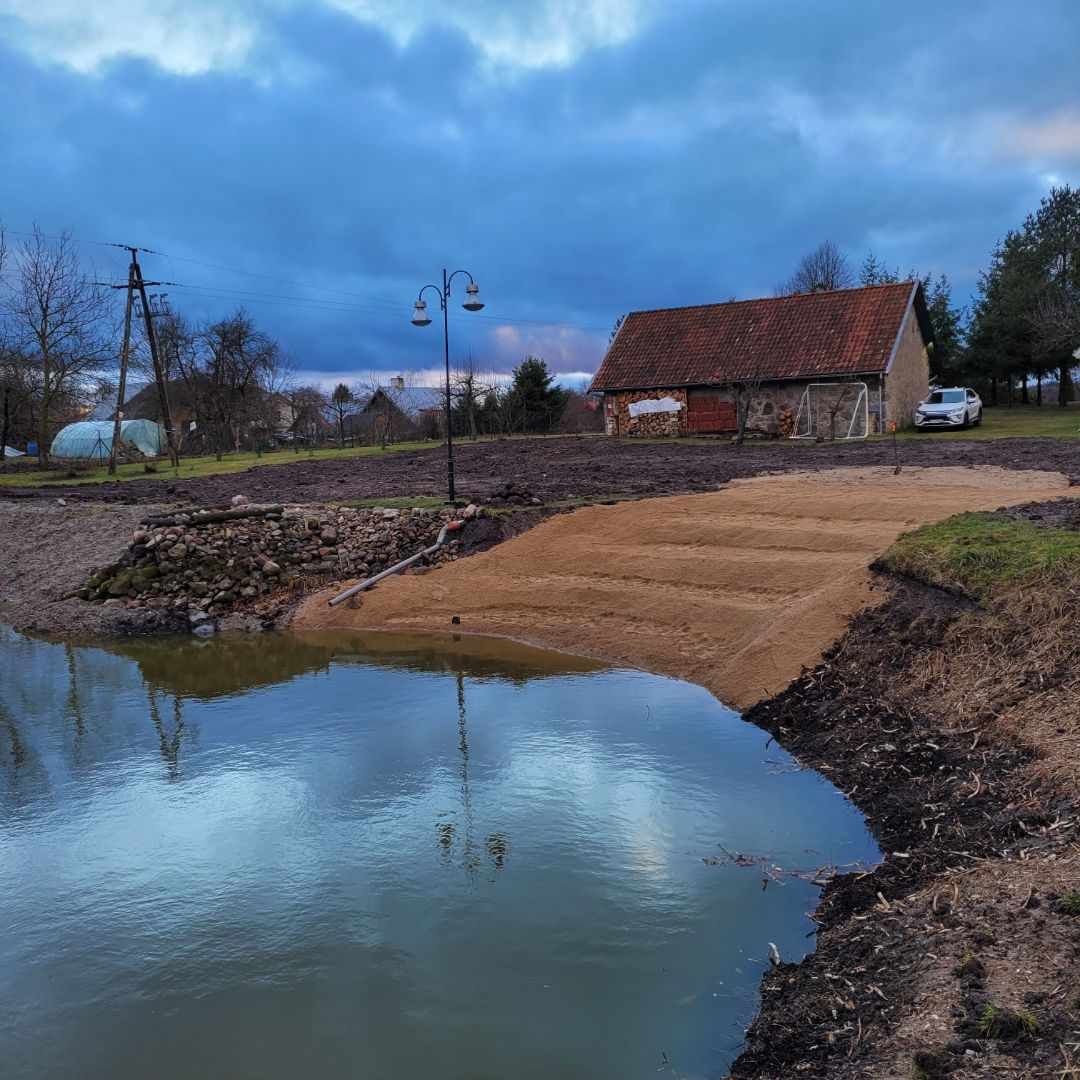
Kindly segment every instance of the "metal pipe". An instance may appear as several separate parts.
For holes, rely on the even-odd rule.
[[[350,587],[329,600],[327,605],[334,607],[360,592],[369,588],[378,582],[409,567],[425,556],[433,553],[446,543],[446,538],[449,533],[458,531],[464,525],[463,521],[458,520],[448,522],[442,527],[434,544],[355,585]]]

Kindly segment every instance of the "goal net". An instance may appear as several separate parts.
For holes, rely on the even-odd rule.
[[[810,383],[804,391],[799,406],[791,439],[849,440],[866,438],[870,427],[868,386],[863,382]]]

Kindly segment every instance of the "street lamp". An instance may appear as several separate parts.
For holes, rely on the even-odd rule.
[[[451,293],[451,283],[458,274],[467,276],[466,298],[462,306],[468,311],[478,311],[485,307],[479,296],[479,288],[471,274],[464,270],[456,270],[448,275],[444,267],[442,274],[442,287],[435,284],[425,285],[418,294],[411,321],[414,326],[423,327],[432,323],[423,294],[429,289],[436,291],[443,316],[444,330],[445,390],[445,413],[449,502],[453,504],[455,500],[454,466],[453,457],[450,377],[448,334],[448,304]]]

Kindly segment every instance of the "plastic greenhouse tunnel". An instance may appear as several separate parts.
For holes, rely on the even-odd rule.
[[[113,435],[113,421],[83,421],[68,425],[59,431],[52,444],[51,455],[55,458],[75,460],[105,461],[109,459]],[[153,420],[121,420],[121,452],[135,452],[146,457],[156,457],[164,451],[166,443],[164,429]]]

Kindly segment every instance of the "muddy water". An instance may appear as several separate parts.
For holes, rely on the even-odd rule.
[[[874,846],[855,810],[820,776],[801,771],[765,737],[693,685],[494,642],[340,636],[75,647],[37,642],[0,634],[0,1057],[5,1078],[419,1078],[684,1078],[722,1075],[755,1008],[758,978],[772,940],[789,959],[810,949],[815,886],[790,875],[764,888],[761,867],[705,862],[727,852],[752,853],[790,870],[875,859]]]

